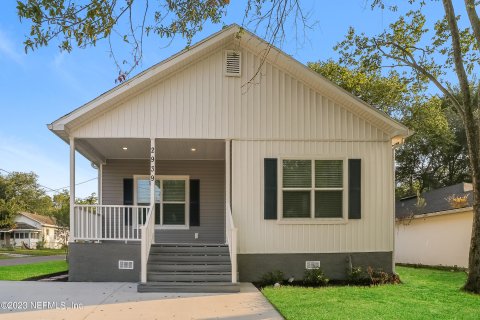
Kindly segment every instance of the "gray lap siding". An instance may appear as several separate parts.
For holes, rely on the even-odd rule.
[[[156,175],[188,175],[192,179],[200,179],[200,226],[192,226],[187,230],[157,230],[155,234],[155,242],[160,243],[225,243],[225,211],[224,207],[225,191],[225,162],[221,160],[158,160],[156,164]],[[108,161],[103,167],[102,196],[104,205],[123,205],[123,179],[131,178],[135,175],[148,175],[149,171],[148,160],[138,159],[114,159]],[[195,239],[195,233],[198,233],[198,239]]]

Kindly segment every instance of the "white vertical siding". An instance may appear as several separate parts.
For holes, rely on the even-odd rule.
[[[154,137],[161,138],[262,139],[313,140],[333,139],[338,140],[357,139],[366,140],[365,130],[375,130],[369,139],[386,140],[387,136],[341,106],[331,99],[325,97],[270,63],[264,63],[258,76],[249,83],[260,65],[260,58],[243,48],[242,77],[226,77],[223,73],[223,50],[220,50],[204,59],[193,64],[115,107],[82,126],[73,129],[73,136],[78,137],[132,137],[145,138]],[[358,122],[357,127],[349,126],[354,122]]]
[[[72,130],[73,136],[80,138],[102,138],[115,137],[195,139],[233,139],[233,171],[232,188],[233,214],[239,229],[239,253],[340,252],[393,251],[393,193],[392,152],[389,137],[354,112],[338,103],[334,98],[324,96],[274,64],[266,62],[262,65],[259,75],[250,82],[262,60],[242,47],[242,77],[225,77],[223,73],[223,48],[173,74],[102,114],[95,119]],[[263,220],[263,158],[282,155],[341,156],[363,159],[363,206],[362,219],[350,221],[346,224],[326,225],[281,225],[274,221]]]
[[[393,175],[391,171],[391,147],[388,143],[356,142],[317,142],[265,141],[237,141],[233,143],[232,208],[236,226],[240,229],[239,241],[240,253],[355,252],[393,251],[393,211]],[[281,157],[281,156],[328,157],[337,156],[362,159],[362,216],[360,220],[350,220],[345,224],[282,224],[274,220],[263,220],[263,172],[264,158]]]

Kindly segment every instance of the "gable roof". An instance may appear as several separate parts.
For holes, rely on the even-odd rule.
[[[37,214],[33,213],[23,212],[19,212],[19,214],[24,216],[28,218],[41,224],[41,225],[56,226],[56,221],[53,217],[42,215]]]
[[[399,137],[403,138],[412,134],[409,129],[383,112],[371,106],[280,50],[259,37],[235,24],[232,24],[198,43],[149,68],[130,79],[106,92],[96,98],[49,124],[48,128],[65,141],[68,141],[70,130],[79,126],[93,118],[100,113],[105,111],[152,84],[162,79],[194,61],[233,41],[238,41],[238,44],[261,56],[267,52],[266,60],[284,69],[298,79],[303,81],[322,94],[337,101],[388,134],[390,138]]]
[[[427,214],[448,211],[452,210],[452,207],[446,199],[447,198],[452,195],[459,196],[467,196],[467,203],[465,209],[473,206],[473,189],[471,183],[460,183],[455,185],[450,186],[425,192],[421,196],[425,201],[425,206],[419,208],[416,206],[418,197],[416,196],[406,198],[396,201],[395,210],[395,216],[400,219],[412,216],[419,216]]]
[[[13,228],[12,227],[12,231],[32,231],[38,230],[39,232],[39,229],[29,224],[20,222],[17,222]]]

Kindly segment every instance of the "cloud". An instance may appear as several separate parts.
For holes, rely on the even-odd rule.
[[[24,63],[23,55],[18,52],[16,48],[14,43],[5,32],[0,29],[0,51],[1,55],[2,55],[10,60],[11,60],[20,65],[23,65]]]

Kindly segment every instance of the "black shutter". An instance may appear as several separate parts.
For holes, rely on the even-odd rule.
[[[126,205],[133,205],[134,192],[133,187],[133,179],[129,178],[125,178],[123,181],[123,204]],[[126,213],[124,217],[125,221],[124,220],[125,225],[132,225],[132,213],[131,209],[127,209]]]
[[[277,159],[265,158],[264,161],[264,219],[277,219]]]
[[[349,219],[361,219],[361,159],[348,159],[348,178],[349,184],[348,189],[348,215]]]
[[[126,205],[133,205],[133,198],[134,194],[133,185],[133,179],[131,178],[127,178],[123,179],[123,204]]]
[[[200,226],[200,180],[196,179],[190,180],[190,226]]]

